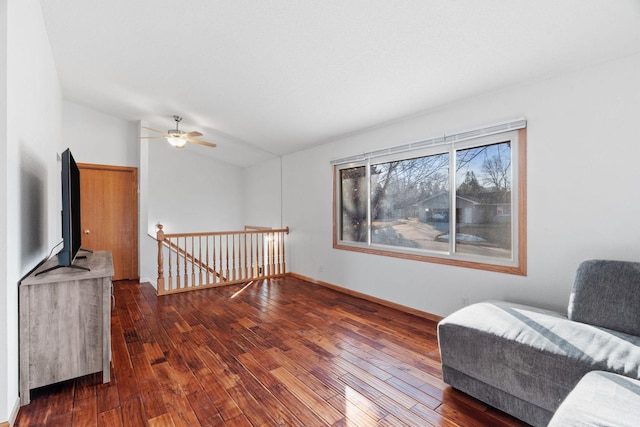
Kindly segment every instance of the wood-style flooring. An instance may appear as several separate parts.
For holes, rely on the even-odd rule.
[[[447,386],[442,381],[435,322],[341,293],[291,277],[159,297],[150,284],[124,281],[114,283],[115,305],[112,317],[112,382],[102,385],[100,373],[31,391],[31,404],[20,409],[15,426],[326,426],[524,426],[521,422]]]

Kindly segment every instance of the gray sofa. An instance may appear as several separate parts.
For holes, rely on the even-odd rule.
[[[584,375],[595,370],[611,372],[635,379],[640,378],[640,263],[621,261],[593,260],[583,262],[578,268],[572,290],[567,315],[524,305],[493,301],[474,304],[457,311],[441,321],[437,327],[444,379],[451,386],[535,426],[546,426],[561,403]]]

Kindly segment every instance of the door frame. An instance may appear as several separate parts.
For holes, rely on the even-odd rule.
[[[134,205],[132,221],[135,232],[133,237],[135,253],[135,261],[136,279],[138,279],[140,275],[139,268],[139,242],[138,236],[139,232],[138,221],[139,212],[138,193],[139,184],[138,181],[138,168],[134,167],[109,165],[82,163],[77,163],[77,165],[80,170],[85,169],[89,169],[103,171],[108,171],[129,172],[133,174],[135,188],[132,188]]]

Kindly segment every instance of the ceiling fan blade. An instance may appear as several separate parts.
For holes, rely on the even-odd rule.
[[[166,133],[165,131],[161,131],[154,129],[142,126],[142,128],[152,131],[165,134]]]
[[[192,132],[185,133],[184,136],[186,136],[188,138],[202,136],[203,134],[199,132],[195,131],[192,131]]]
[[[216,144],[203,141],[191,138],[187,138],[188,141],[195,144],[206,146],[214,148],[217,146]]]

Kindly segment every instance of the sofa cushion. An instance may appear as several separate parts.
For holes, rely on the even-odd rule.
[[[568,308],[568,318],[572,320],[640,336],[640,263],[635,262],[600,260],[591,260],[581,263],[577,271]]]
[[[585,375],[562,403],[549,423],[548,427],[597,426],[636,427],[640,424],[640,381],[607,372],[593,371]]]
[[[640,337],[572,321],[558,313],[522,305],[495,301],[490,301],[465,307],[442,320],[438,326],[438,336],[443,364],[489,385],[553,413],[569,392],[586,373],[592,370],[606,370],[636,378],[640,377]]]

